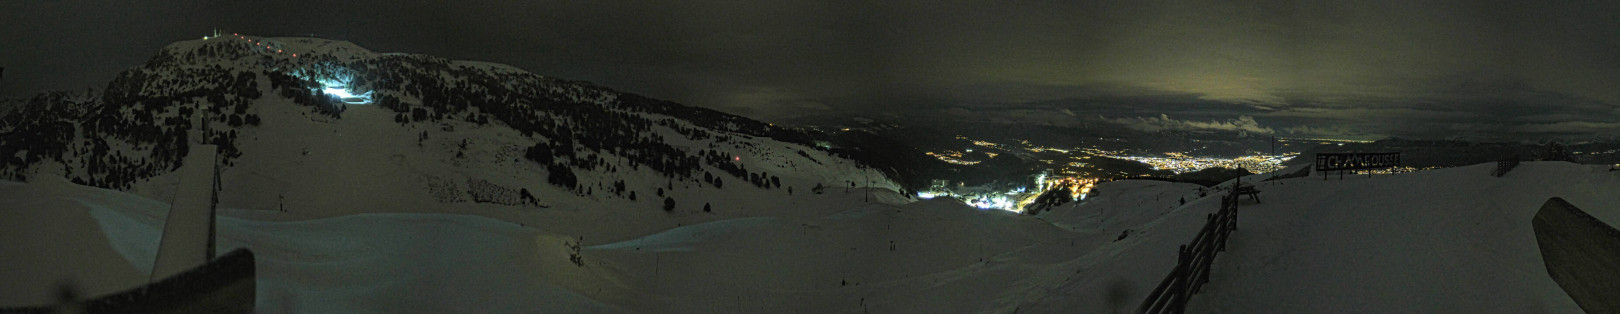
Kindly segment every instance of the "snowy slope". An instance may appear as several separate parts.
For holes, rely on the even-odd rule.
[[[579,237],[474,216],[437,214],[364,214],[287,222],[221,217],[219,229],[225,248],[249,247],[260,259],[260,310],[377,311],[436,309],[484,310],[537,309],[544,311],[807,312],[996,309],[1011,303],[993,300],[1026,280],[1107,241],[1108,234],[1067,231],[1029,216],[972,208],[944,199],[902,204],[891,191],[873,198],[890,202],[862,202],[863,191],[834,189],[826,194],[804,196],[793,215],[729,219],[678,227],[615,243],[581,247]],[[113,248],[137,270],[150,269],[166,204],[121,192],[80,187],[42,187],[35,184],[10,184],[3,189],[57,189],[95,221],[63,222],[100,226]],[[70,241],[35,237],[37,243],[67,246],[105,241],[93,234]],[[7,221],[38,220],[39,211],[15,210]],[[45,265],[20,263],[0,266],[23,271]],[[953,298],[941,303],[939,296],[987,295],[983,298]],[[107,285],[122,288],[141,283],[136,279]],[[630,229],[622,225],[602,223],[593,228]],[[82,265],[83,270],[108,269],[106,265]],[[230,213],[249,214],[256,211],[226,210]]]
[[[91,188],[74,186],[66,182],[26,184],[0,181],[0,240],[0,278],[6,278],[6,284],[0,284],[0,306],[34,305],[55,302],[57,288],[64,284],[73,286],[80,295],[105,295],[147,283],[150,261],[144,267],[134,265],[113,248],[120,245],[103,234],[118,232],[97,224],[87,209],[75,201],[85,198]],[[141,241],[149,241],[155,253],[157,236],[154,228],[152,234],[132,234]],[[152,206],[167,205],[154,201]]]
[[[259,211],[227,210],[219,228],[226,247],[249,247],[260,257],[260,310],[402,311],[431,310],[582,312],[1011,312],[1030,313],[1113,312],[1134,308],[1174,264],[1175,246],[1188,242],[1220,201],[1215,197],[1196,198],[1196,186],[1153,181],[1120,181],[1100,185],[1101,195],[1033,217],[973,209],[945,199],[903,203],[894,194],[874,193],[881,202],[863,202],[863,191],[835,189],[784,203],[792,214],[713,219],[646,232],[633,221],[665,218],[646,216],[618,217],[619,224],[575,216],[548,216],[623,237],[597,241],[551,227],[511,223],[472,215],[421,213],[359,214],[290,222],[239,218]],[[1488,177],[1492,164],[1411,173],[1329,180],[1302,178],[1259,183],[1264,203],[1243,202],[1229,250],[1217,258],[1209,285],[1189,304],[1193,312],[1571,312],[1579,310],[1544,272],[1528,221],[1546,197],[1561,196],[1610,224],[1620,223],[1620,176],[1603,168],[1565,163],[1530,162],[1501,178]],[[121,192],[59,184],[0,184],[0,195],[52,195],[54,211],[30,210],[40,203],[2,203],[0,214],[21,240],[4,243],[6,252],[65,246],[84,247],[64,266],[85,273],[110,274],[86,285],[103,292],[138,283],[154,254],[164,203]],[[41,259],[0,260],[0,271],[24,274],[50,268]],[[66,225],[95,225],[99,230],[54,231],[24,228],[16,222],[49,220]],[[29,287],[50,286],[48,276],[21,276]],[[111,253],[128,260],[128,266],[96,262]],[[6,298],[4,305],[27,304],[40,298]]]
[[[1067,203],[1049,211],[1042,212],[1038,216],[1059,226],[1074,230],[1108,231],[1121,232],[1125,229],[1141,225],[1181,206],[1183,201],[1194,202],[1201,198],[1200,191],[1207,191],[1204,196],[1217,195],[1214,191],[1197,184],[1146,180],[1127,180],[1101,183],[1092,189],[1084,201]]]
[[[740,218],[677,228],[634,240],[571,251],[579,240],[476,216],[433,214],[364,214],[302,221],[278,222],[222,217],[219,228],[224,248],[247,247],[255,251],[260,267],[260,310],[354,311],[488,310],[599,311],[683,309],[702,312],[739,306],[731,296],[785,289],[784,299],[760,300],[791,308],[822,304],[844,309],[858,304],[824,303],[818,301],[858,297],[835,282],[841,279],[867,293],[894,283],[916,286],[907,279],[974,265],[1010,245],[1024,245],[1059,231],[1034,220],[999,211],[980,211],[941,199],[902,208],[876,203],[820,218]],[[116,252],[127,258],[134,269],[150,269],[166,204],[120,192],[77,187],[46,187],[8,183],[4,190],[65,189],[63,198],[79,204],[70,208],[89,213],[82,220],[61,222],[70,225],[100,225]],[[98,243],[97,239],[31,238],[6,245]],[[139,275],[91,291],[112,291],[143,283]],[[18,207],[10,221],[37,221],[41,212]],[[47,263],[9,263],[0,269],[30,271]],[[115,265],[81,265],[79,269],[124,269]],[[826,196],[857,202],[857,193]],[[662,253],[665,271],[643,264],[657,261]],[[895,241],[899,249],[887,252],[884,240]],[[569,254],[580,254],[582,265],[573,264]],[[42,280],[26,285],[36,288],[50,284]],[[700,297],[719,292],[727,297]],[[805,297],[790,292],[805,289]]]
[[[972,209],[950,200],[913,201],[882,173],[807,145],[799,133],[755,121],[535,74],[503,65],[403,54],[378,54],[344,41],[233,36],[171,44],[145,66],[121,74],[101,99],[50,94],[28,104],[41,109],[0,119],[0,175],[30,183],[0,182],[0,278],[17,278],[0,289],[0,306],[45,303],[57,281],[68,277],[93,296],[141,285],[149,275],[168,206],[179,182],[174,170],[187,146],[205,141],[225,147],[219,223],[221,251],[247,246],[257,254],[260,311],[385,312],[1114,312],[1135,307],[1174,264],[1175,247],[1190,240],[1220,199],[1200,196],[1198,186],[1147,180],[1102,183],[1088,199],[1030,216]],[[1613,224],[1620,224],[1620,177],[1604,168],[1532,161],[1501,178],[1488,177],[1492,164],[1327,181],[1316,176],[1258,183],[1264,203],[1244,202],[1229,250],[1217,259],[1211,281],[1190,305],[1195,312],[1568,312],[1575,306],[1543,273],[1528,219],[1547,197],[1560,196]],[[374,92],[375,105],[344,105],[311,92],[339,76],[352,93]]]
[[[1216,259],[1209,283],[1193,298],[1188,310],[1198,312],[1334,312],[1580,312],[1578,308],[1545,273],[1529,222],[1546,198],[1563,197],[1610,224],[1620,225],[1620,177],[1602,167],[1556,162],[1533,162],[1522,165],[1501,179],[1488,176],[1494,163],[1406,174],[1338,179],[1302,178],[1261,183],[1263,204],[1244,203],[1239,209],[1239,224],[1227,251]],[[1083,308],[1089,304],[1079,299],[1050,298],[1037,305],[1039,309]],[[1088,293],[1100,287],[1094,281],[1076,280],[1059,288],[1057,294]],[[1173,265],[1173,254],[1165,254],[1156,261],[1160,270],[1153,284]],[[1161,251],[1173,253],[1174,242],[1159,246]],[[1140,293],[1131,295],[1130,302],[1140,302]],[[1177,240],[1182,243],[1191,239],[1189,233]]]
[[[884,174],[806,144],[803,134],[726,114],[613,91],[585,83],[547,78],[505,65],[404,54],[377,54],[349,43],[307,38],[264,38],[236,35],[173,43],[144,65],[121,74],[100,97],[61,93],[45,94],[0,120],[0,158],[0,176],[34,183],[5,185],[6,257],[0,266],[19,283],[8,287],[0,306],[47,303],[54,281],[72,277],[92,297],[132,287],[149,275],[166,211],[180,181],[176,172],[189,146],[204,142],[222,146],[220,251],[241,245],[255,250],[261,266],[260,309],[325,311],[455,309],[462,305],[496,311],[530,308],[613,312],[627,305],[650,310],[669,305],[637,302],[650,292],[618,283],[616,269],[574,263],[581,247],[631,239],[685,225],[747,217],[811,218],[862,204],[903,204],[911,201]],[[371,91],[379,100],[373,105],[344,105],[315,92],[335,77],[353,92]],[[547,179],[567,172],[567,185]],[[67,182],[123,190],[129,193],[73,185]],[[100,228],[40,229],[52,225]],[[826,194],[810,192],[814,186],[828,186]],[[47,200],[33,200],[29,195],[55,195]],[[666,212],[666,197],[676,205]]]
[[[379,212],[417,212],[473,214],[526,224],[544,224],[560,216],[598,220],[624,216],[672,218],[667,220],[630,219],[644,231],[725,217],[742,217],[784,210],[779,200],[794,202],[816,186],[901,189],[883,173],[809,145],[804,133],[714,111],[618,92],[586,83],[549,78],[504,65],[397,53],[376,53],[347,42],[308,38],[271,38],[234,34],[203,40],[180,41],[167,46],[143,66],[121,73],[100,97],[57,94],[42,96],[34,110],[0,119],[0,176],[18,181],[61,176],[81,184],[130,191],[154,199],[167,200],[177,189],[176,170],[188,146],[206,142],[222,146],[223,157],[221,205],[260,219],[295,220]],[[346,104],[322,96],[334,86],[376,97],[372,105]],[[636,235],[569,230],[602,241]],[[662,210],[667,197],[676,205],[668,214]],[[577,230],[578,224],[556,223]]]
[[[438,312],[464,310],[505,311],[542,308],[563,311],[599,311],[612,309],[561,287],[580,269],[568,261],[568,239],[541,233],[509,223],[473,216],[430,214],[367,214],[293,222],[273,222],[220,217],[219,224],[222,251],[244,246],[254,251],[258,269],[258,310],[268,312]],[[8,183],[0,190],[15,191],[38,189],[61,192],[60,199],[78,204],[58,209],[86,212],[93,221],[76,221],[65,225],[100,226],[115,251],[129,260],[127,265],[72,265],[76,271],[119,270],[131,266],[139,272],[149,272],[157,251],[157,240],[167,205],[121,192],[81,188],[46,188]],[[145,284],[145,279],[91,277],[85,288],[91,296]],[[30,237],[34,241],[62,246],[99,243],[93,239]],[[8,261],[4,268],[22,273],[60,267]],[[43,303],[37,298],[5,300],[7,306]],[[47,282],[29,282],[16,286],[37,289],[49,286]],[[84,252],[106,254],[104,250],[92,247]],[[106,262],[120,259],[94,259],[80,262]],[[609,275],[593,277],[592,283]]]
[[[1217,262],[1208,298],[1194,299],[1194,306],[1212,311],[1241,312],[1260,307],[1283,311],[1342,310],[1354,312],[1580,312],[1545,272],[1529,221],[1548,197],[1562,197],[1613,225],[1620,225],[1620,193],[1616,193],[1620,177],[1601,168],[1563,163],[1535,162],[1522,165],[1501,179],[1489,177],[1493,164],[1438,170],[1423,174],[1364,178],[1342,182],[1300,179],[1294,184],[1268,187],[1277,193],[1276,202],[1245,208],[1243,235],[1234,238],[1235,249],[1227,263]]]

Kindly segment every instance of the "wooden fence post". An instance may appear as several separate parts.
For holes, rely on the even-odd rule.
[[[1222,196],[1221,207],[1218,212],[1206,214],[1206,223],[1192,242],[1179,246],[1177,263],[1171,274],[1167,276],[1138,308],[1137,313],[1157,313],[1161,312],[1184,313],[1191,296],[1201,290],[1201,286],[1208,282],[1214,259],[1219,252],[1224,252],[1231,233],[1236,227],[1238,182],[1234,182],[1231,192]]]
[[[1193,247],[1189,248],[1189,264],[1194,270],[1188,276],[1189,281],[1188,285],[1189,289],[1188,296],[1190,302],[1190,297],[1198,292],[1201,285],[1202,274],[1205,270],[1204,263],[1208,261],[1205,259],[1204,248],[1199,246],[1200,243],[1194,243]]]
[[[1177,278],[1172,290],[1174,291],[1171,307],[1176,313],[1180,313],[1184,312],[1185,306],[1190,296],[1188,281],[1190,274],[1190,262],[1187,245],[1181,245],[1178,250]]]

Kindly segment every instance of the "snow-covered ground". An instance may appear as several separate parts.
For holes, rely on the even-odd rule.
[[[860,190],[830,192],[781,201],[800,214],[724,217],[648,232],[632,225],[589,219],[537,225],[475,215],[377,212],[283,221],[242,217],[257,211],[229,210],[219,220],[222,251],[241,246],[255,250],[258,265],[260,311],[367,312],[506,311],[535,312],[1113,312],[1133,308],[1172,267],[1175,247],[1188,241],[1219,202],[1217,197],[1197,198],[1197,186],[1151,181],[1119,181],[1100,185],[1101,195],[1035,217],[975,209],[944,199],[906,203],[892,194],[877,193],[881,202],[862,203]],[[1189,305],[1196,312],[1579,312],[1576,306],[1544,272],[1529,218],[1548,197],[1560,196],[1612,225],[1620,222],[1620,174],[1602,167],[1530,161],[1502,178],[1489,177],[1490,164],[1395,175],[1323,180],[1311,177],[1260,183],[1262,204],[1244,200],[1228,251],[1217,257],[1209,284]],[[0,220],[6,241],[0,244],[0,277],[15,278],[0,291],[0,306],[48,303],[50,286],[71,277],[89,296],[140,285],[150,270],[167,204],[127,193],[55,183],[0,183]],[[550,225],[583,224],[624,239],[596,241]],[[620,220],[670,218],[627,215]]]
[[[1303,178],[1268,187],[1272,203],[1244,207],[1240,214],[1240,229],[1230,245],[1238,248],[1218,260],[1206,294],[1192,300],[1194,307],[1231,312],[1267,307],[1284,313],[1330,309],[1352,312],[1581,312],[1573,302],[1545,272],[1531,224],[1532,217],[1549,197],[1562,197],[1609,224],[1620,227],[1620,173],[1608,172],[1606,167],[1535,161],[1520,166],[1502,178],[1488,177],[1495,163],[1409,174],[1324,180]]]
[[[1239,211],[1238,230],[1233,232],[1228,251],[1216,258],[1209,283],[1191,300],[1190,311],[1243,313],[1264,312],[1352,312],[1577,313],[1581,311],[1546,274],[1529,221],[1548,197],[1562,197],[1611,225],[1620,225],[1620,174],[1602,167],[1550,162],[1532,162],[1521,165],[1503,178],[1489,177],[1494,163],[1397,175],[1346,176],[1344,181],[1309,177],[1260,183],[1262,204],[1245,201]],[[1087,306],[1080,298],[1048,298],[1032,307],[1043,312]],[[1095,293],[1101,286],[1089,280],[1076,280],[1057,288],[1056,295]],[[1156,284],[1173,262],[1143,261],[1159,264]],[[1174,242],[1158,245],[1158,250],[1173,251]],[[1139,303],[1139,289],[1130,300]]]

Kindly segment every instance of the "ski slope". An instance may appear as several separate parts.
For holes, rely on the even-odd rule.
[[[221,250],[248,247],[259,257],[259,310],[267,312],[676,312],[997,312],[1042,313],[1115,312],[1134,308],[1174,264],[1175,247],[1189,241],[1220,200],[1216,197],[1196,198],[1198,186],[1152,181],[1116,181],[1100,185],[1101,194],[1033,217],[973,209],[946,199],[911,202],[877,191],[877,202],[862,202],[863,191],[837,189],[780,202],[795,214],[720,215],[651,231],[630,220],[670,218],[623,215],[624,225],[567,215],[548,216],[562,224],[584,224],[613,239],[594,239],[566,229],[477,215],[430,213],[357,213],[310,219],[261,219],[257,211],[227,210],[219,220]],[[1189,311],[1228,313],[1281,312],[1333,313],[1354,312],[1579,312],[1576,306],[1544,272],[1529,221],[1546,197],[1561,196],[1612,225],[1620,221],[1620,176],[1605,167],[1530,161],[1502,178],[1490,177],[1491,164],[1391,175],[1345,177],[1344,181],[1310,177],[1258,183],[1263,203],[1243,200],[1229,249],[1215,260],[1209,285],[1189,303]],[[42,252],[0,260],[0,276],[21,279],[6,292],[48,288],[56,281],[49,274],[105,274],[80,279],[91,295],[139,285],[150,268],[166,204],[128,193],[52,183],[2,183],[0,216],[7,238],[2,252]],[[48,294],[0,293],[0,306],[48,303]],[[96,227],[60,230],[26,227],[33,222]]]

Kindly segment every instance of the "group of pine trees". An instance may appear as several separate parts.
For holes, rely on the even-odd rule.
[[[780,179],[763,173],[752,173],[720,152],[693,154],[672,146],[654,130],[654,125],[669,128],[688,138],[704,140],[713,136],[707,129],[721,130],[752,136],[769,136],[785,141],[810,144],[811,135],[716,111],[607,90],[585,82],[567,81],[521,72],[490,71],[482,68],[454,65],[447,59],[416,55],[391,55],[374,58],[344,61],[314,58],[323,73],[342,70],[358,84],[374,90],[377,105],[394,111],[397,123],[434,123],[448,119],[459,119],[480,124],[501,123],[537,140],[536,144],[525,151],[526,158],[542,165],[552,172],[547,182],[577,192],[589,192],[571,171],[577,170],[594,171],[602,167],[615,172],[620,166],[632,169],[648,168],[671,179],[691,180],[700,173],[709,174],[700,166],[707,165],[759,187],[781,188]],[[309,80],[298,81],[288,74],[272,78],[273,86],[298,86],[283,89],[284,96],[306,104],[315,100],[294,91],[316,89]],[[624,158],[624,164],[606,162],[605,154]],[[654,120],[638,113],[654,113],[670,117]],[[724,181],[710,177],[703,181],[720,187]],[[408,95],[419,101],[403,101]]]
[[[21,180],[21,171],[33,164],[42,160],[59,160],[67,153],[76,128],[75,110],[79,105],[66,100],[64,95],[47,93],[34,96],[23,107],[13,110],[0,119],[0,167],[0,175],[11,180]]]
[[[230,163],[242,155],[235,143],[239,133],[235,128],[260,125],[260,117],[249,112],[251,102],[263,96],[257,86],[258,77],[254,72],[235,70],[214,66],[182,69],[160,68],[138,68],[123,72],[108,85],[95,112],[86,115],[81,130],[86,155],[82,162],[88,173],[71,175],[74,181],[89,185],[126,190],[132,182],[177,169],[193,141],[219,145],[223,162]],[[135,150],[136,156],[125,156],[118,152],[109,152],[109,140],[121,141],[133,147],[150,147],[147,151]],[[190,138],[189,131],[201,131],[202,139]],[[197,123],[221,126],[211,128]]]
[[[249,113],[250,102],[261,97],[255,72],[229,69],[218,66],[175,68],[171,66],[195,55],[223,54],[216,45],[207,45],[198,51],[177,57],[175,52],[166,50],[142,67],[120,73],[97,98],[79,97],[71,100],[66,93],[56,92],[42,93],[31,100],[26,109],[11,112],[0,118],[5,124],[0,129],[0,156],[22,156],[3,159],[5,177],[19,179],[16,172],[42,160],[56,160],[78,167],[69,167],[67,177],[81,184],[117,189],[128,189],[133,182],[177,169],[193,141],[220,145],[223,160],[228,163],[241,155],[235,144],[238,133],[235,128],[260,125],[260,116]],[[201,131],[202,139],[192,138],[188,133],[194,130]],[[113,150],[115,141],[121,147],[134,148],[130,150]],[[200,123],[218,126],[209,129]]]
[[[121,73],[108,87],[97,107],[75,117],[85,117],[78,127],[84,137],[122,140],[137,146],[151,148],[144,157],[102,154],[110,144],[94,139],[75,148],[88,155],[106,156],[87,163],[92,173],[80,176],[89,184],[107,187],[127,187],[127,183],[177,168],[188,147],[187,131],[204,128],[202,139],[188,139],[219,145],[227,159],[241,156],[235,144],[239,128],[263,124],[259,116],[249,113],[248,103],[263,96],[257,87],[261,73],[269,83],[272,94],[338,119],[348,106],[321,92],[323,86],[310,76],[342,76],[355,90],[372,90],[378,106],[395,111],[397,123],[434,123],[452,118],[480,124],[504,124],[536,140],[524,157],[546,167],[550,184],[577,191],[586,186],[573,171],[636,169],[647,168],[673,180],[698,180],[720,187],[724,180],[709,173],[704,165],[763,188],[781,188],[779,177],[749,171],[722,151],[690,152],[670,145],[657,130],[666,127],[687,138],[702,140],[715,136],[710,129],[809,145],[810,135],[725,113],[605,89],[586,82],[560,80],[524,72],[500,71],[452,64],[448,59],[418,55],[393,55],[343,60],[318,54],[297,59],[268,59],[263,70],[247,71],[214,67],[181,67],[209,58],[233,60],[257,54],[237,41],[209,42],[192,51],[165,49],[142,67]],[[62,151],[69,141],[39,134],[75,134],[59,130],[74,126],[74,120],[28,119],[33,125],[12,128],[0,137],[16,138],[0,144],[0,153],[30,151],[22,156],[0,161],[14,169]],[[629,188],[614,188],[616,194],[627,197]],[[198,122],[217,126],[208,128]]]

